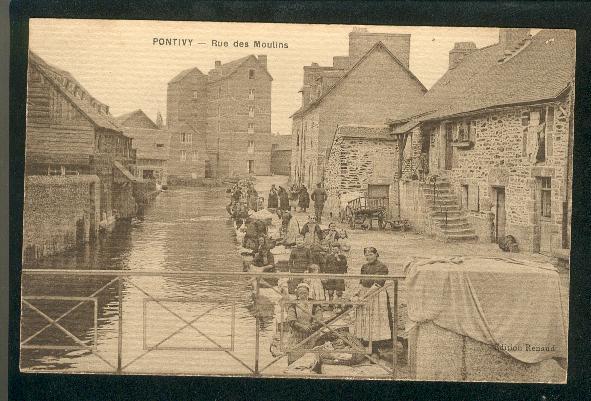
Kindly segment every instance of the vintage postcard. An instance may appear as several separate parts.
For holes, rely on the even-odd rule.
[[[21,372],[168,375],[209,375],[360,379],[566,383],[574,105],[575,31],[559,29],[373,26],[53,19],[30,19],[28,59],[20,358]]]

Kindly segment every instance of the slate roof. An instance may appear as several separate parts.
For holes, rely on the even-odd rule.
[[[203,74],[197,67],[193,67],[182,71],[172,78],[168,83],[169,84],[177,82],[182,80],[190,74],[190,73],[195,72],[200,73],[198,74],[203,75]]]
[[[292,118],[297,117],[316,107],[336,88],[347,79],[351,72],[355,70],[359,66],[369,57],[369,55],[378,49],[383,49],[391,56],[393,60],[403,68],[411,78],[415,80],[426,93],[427,90],[421,82],[395,55],[380,41],[378,41],[348,70],[327,90],[318,98],[306,106],[301,107],[293,114],[289,117]]]
[[[222,74],[220,75],[215,75],[211,74],[216,70],[214,68],[208,72],[208,76],[209,82],[216,82],[228,78],[234,74],[246,61],[252,58],[258,63],[258,59],[253,55],[249,55],[226,63],[221,64]],[[266,68],[261,66],[264,70],[271,80],[273,79],[268,72]]]
[[[132,148],[136,150],[136,159],[149,159],[166,160],[169,158],[170,140],[170,132],[165,129],[154,129],[130,127],[124,127],[124,133],[128,136],[132,138]],[[163,147],[157,147],[156,144],[163,144]]]
[[[393,140],[393,138],[389,135],[391,131],[388,125],[366,125],[348,124],[339,126],[336,131],[335,138],[339,137],[346,138],[377,139]]]
[[[152,125],[152,128],[156,129],[158,128],[156,124],[140,109],[137,109],[137,110],[115,117],[115,121],[121,126],[129,126],[128,121],[130,119],[135,116],[139,116]]]
[[[498,61],[504,57],[504,51],[501,45],[497,44],[482,48],[464,57],[457,67],[447,71],[425,95],[418,104],[410,105],[404,111],[405,120],[411,122],[405,124],[410,127],[413,122],[432,120],[513,104],[524,104],[558,98],[568,87],[574,74],[575,58],[575,31],[553,29],[542,30],[532,37],[531,42],[503,62]],[[403,120],[399,118],[390,123]]]
[[[84,88],[70,73],[53,66],[46,62],[34,52],[29,50],[29,62],[36,66],[43,75],[84,115],[88,118],[91,123],[97,127],[111,130],[121,132],[121,128],[117,124],[112,115],[98,110],[107,106],[100,102],[90,95]],[[68,81],[76,85],[84,94],[84,100],[76,96],[65,87]],[[96,106],[91,105],[93,100]]]

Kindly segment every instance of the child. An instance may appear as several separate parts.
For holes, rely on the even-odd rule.
[[[309,266],[312,260],[310,250],[304,246],[304,237],[300,235],[296,239],[296,246],[291,251],[288,266],[288,271],[291,273],[304,273],[309,271]],[[297,278],[290,278],[288,281],[288,290],[289,294],[294,294],[297,285],[303,281],[303,279]]]
[[[329,274],[343,274],[347,273],[347,259],[341,252],[341,248],[338,243],[331,246],[331,254],[327,256],[324,270],[321,272]],[[325,280],[324,289],[327,290],[329,301],[332,301],[336,291],[336,298],[342,299],[343,292],[345,289],[345,283],[344,279],[331,278],[333,279]],[[340,305],[336,305],[335,312],[340,313],[341,309]]]
[[[310,289],[309,296],[310,299],[318,301],[323,301],[326,299],[323,285],[320,278],[307,278],[304,282],[308,284]],[[314,273],[316,274],[320,272],[320,267],[316,264],[311,264],[309,270],[310,273]]]

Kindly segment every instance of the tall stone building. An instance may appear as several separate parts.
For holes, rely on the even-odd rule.
[[[355,30],[349,34],[349,55],[333,57],[333,66],[320,66],[316,63],[304,67],[303,85],[301,89],[302,103],[300,109],[292,115],[292,147],[291,180],[311,187],[324,178],[328,150],[331,144],[338,125],[353,124],[381,124],[391,117],[392,111],[419,100],[427,90],[409,69],[410,43],[410,34],[369,33],[365,30]]]
[[[437,190],[447,198],[446,229],[458,233],[467,228],[466,223],[473,228],[482,242],[498,241],[506,235],[514,236],[522,250],[568,256],[572,191],[573,95],[574,91],[575,31],[550,29],[541,31],[532,37],[527,29],[500,29],[499,43],[479,49],[471,42],[457,43],[449,54],[450,68],[419,102],[409,109],[405,115],[391,120],[392,135],[405,135],[404,164],[404,180],[400,185],[401,214],[412,219],[415,227],[423,228],[438,226],[429,213],[418,213],[418,208],[429,203],[430,189],[422,188],[417,170],[420,165],[432,176],[438,176]]]
[[[169,82],[167,96],[167,126],[173,131],[178,131],[178,139],[172,132],[170,158],[176,161],[169,166],[169,176],[215,177],[236,176],[251,174],[266,175],[270,174],[271,152],[271,90],[272,78],[267,69],[267,55],[249,56],[223,64],[219,61],[215,61],[215,67],[205,75],[197,68],[188,69],[180,73]],[[186,158],[190,153],[191,159]]]

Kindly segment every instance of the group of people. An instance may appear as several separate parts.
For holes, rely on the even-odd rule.
[[[245,234],[242,246],[252,251],[252,265],[263,271],[276,271],[275,259],[270,250],[278,244],[291,248],[286,270],[291,273],[321,273],[344,276],[348,270],[347,255],[350,249],[345,234],[338,231],[334,223],[330,223],[326,231],[321,228],[322,211],[327,197],[322,185],[318,184],[311,197],[305,186],[292,185],[289,190],[273,185],[270,190],[267,205],[269,209],[274,209],[281,220],[280,238],[270,238],[268,234],[268,222],[245,216],[243,227]],[[285,298],[295,301],[288,304],[287,324],[292,334],[292,341],[296,344],[306,339],[321,326],[324,312],[331,310],[337,314],[342,313],[347,301],[343,301],[346,286],[344,278],[323,279],[304,276],[278,280],[279,289]],[[355,333],[366,346],[372,340],[374,355],[383,347],[392,348],[392,329],[391,290],[385,288],[385,280],[362,279],[357,287],[350,290],[348,301],[354,302],[363,301],[365,305],[355,309]],[[388,267],[379,260],[378,251],[372,247],[364,248],[365,263],[361,268],[361,274],[376,275],[388,275]],[[258,195],[252,183],[241,186],[237,185],[232,189],[232,203],[245,203],[250,208],[249,199]],[[314,200],[315,212],[301,228],[292,211],[305,211],[309,206],[310,199]],[[315,346],[311,339],[304,348]]]
[[[309,208],[310,200],[310,195],[305,185],[300,185],[294,184],[287,190],[279,185],[278,189],[273,183],[272,185],[268,197],[267,207],[271,209],[279,209],[283,211],[291,211],[295,212],[299,210],[305,212]]]
[[[227,208],[228,213],[236,220],[242,220],[246,219],[251,211],[256,211],[260,209],[259,195],[252,181],[246,180],[240,180],[225,192],[231,193],[230,194],[231,201]]]
[[[328,197],[326,192],[323,187],[322,183],[318,183],[316,188],[310,194],[306,186],[294,184],[290,187],[289,191],[279,185],[278,189],[273,183],[269,192],[268,198],[267,207],[271,209],[278,209],[284,211],[297,212],[299,207],[299,212],[306,212],[310,205],[310,200],[314,201],[315,215],[318,223],[322,223],[322,215],[325,203]]]
[[[323,314],[331,305],[327,308],[320,303],[310,301],[322,301],[326,300],[324,293],[328,293],[328,300],[332,300],[335,292],[338,298],[342,298],[345,287],[345,279],[335,279],[321,280],[316,278],[306,279],[298,279],[292,278],[283,285],[280,281],[280,286],[286,296],[293,291],[296,296],[296,302],[292,302],[288,305],[286,322],[291,330],[291,337],[290,341],[291,345],[299,344],[302,349],[315,347],[316,341],[310,336],[322,326]],[[361,279],[357,289],[352,295],[350,302],[366,301],[368,305],[355,309],[355,332],[358,338],[364,346],[368,346],[371,339],[372,347],[370,351],[375,359],[379,358],[380,352],[385,349],[391,349],[393,328],[391,291],[385,287],[385,280]],[[306,250],[302,245],[304,239],[300,237],[298,246],[292,250],[292,255],[290,259],[290,272],[304,272],[307,265],[309,273],[322,273],[345,274],[347,270],[347,259],[340,251],[340,247],[334,246],[322,262],[324,267],[319,267],[316,263],[318,256]],[[379,252],[373,247],[364,248],[364,255],[367,261],[361,268],[361,274],[374,275],[388,275],[388,267],[379,260]],[[290,361],[297,359],[304,352],[297,352],[290,356]],[[338,314],[343,312],[341,304],[333,309]]]

